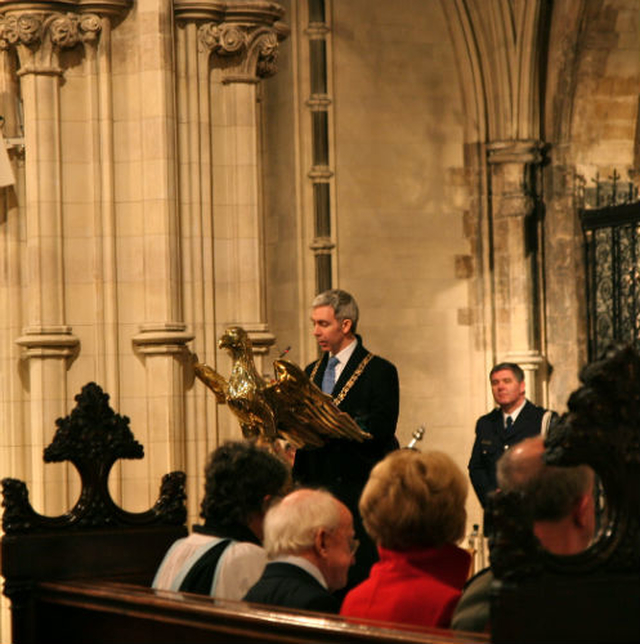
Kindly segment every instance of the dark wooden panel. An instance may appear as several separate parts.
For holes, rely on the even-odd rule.
[[[168,548],[176,539],[187,535],[186,526],[156,526],[151,528],[105,529],[92,531],[6,535],[2,538],[2,574],[11,584],[37,580],[104,578],[124,580],[149,586],[154,574]]]
[[[492,641],[498,644],[509,643],[531,644],[563,642],[586,643],[640,643],[640,579],[622,575],[610,575],[605,578],[581,579],[551,577],[511,586],[506,583],[496,585],[493,609],[502,617],[493,621]]]

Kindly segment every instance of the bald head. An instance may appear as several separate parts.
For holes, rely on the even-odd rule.
[[[505,492],[520,492],[530,507],[533,515],[535,534],[547,549],[557,554],[573,554],[586,548],[592,539],[595,527],[595,514],[593,494],[594,473],[586,464],[575,467],[559,467],[547,465],[543,460],[544,442],[540,435],[522,441],[506,451],[497,463],[497,476],[499,489]]]
[[[544,442],[541,436],[535,436],[524,440],[512,447],[500,458],[497,468],[498,483],[500,488],[506,491],[518,490],[532,481],[541,474],[544,464],[542,457],[544,452]]]
[[[545,449],[543,438],[539,435],[524,440],[507,450],[499,460],[497,466],[498,487],[506,492],[522,492],[532,507],[534,520],[559,520],[566,516],[580,497],[592,491],[593,483],[593,472],[590,467],[583,465],[572,467],[559,467],[547,465],[543,459]]]

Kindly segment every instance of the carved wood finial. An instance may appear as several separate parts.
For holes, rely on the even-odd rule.
[[[130,513],[117,506],[111,497],[108,486],[109,474],[114,463],[120,459],[142,459],[143,447],[134,437],[129,427],[129,418],[116,413],[109,405],[109,397],[95,382],[89,382],[75,398],[77,405],[68,416],[56,420],[57,429],[52,442],[44,451],[44,462],[71,461],[80,474],[82,487],[78,503],[67,513],[58,517],[49,517],[38,514],[30,504],[26,484],[16,479],[6,478],[2,480],[3,506],[3,528],[6,534],[21,532],[58,529],[72,527],[178,525],[186,520],[185,494],[184,490],[185,476],[182,471],[164,475],[159,498],[153,508],[144,513]]]

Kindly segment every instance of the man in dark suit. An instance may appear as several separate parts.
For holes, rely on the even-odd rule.
[[[306,372],[314,383],[332,396],[339,409],[349,414],[373,438],[362,443],[342,439],[330,440],[322,448],[297,450],[293,471],[294,479],[305,486],[326,488],[345,504],[353,514],[357,538],[362,542],[355,565],[350,572],[349,589],[367,577],[370,568],[377,558],[376,549],[363,528],[358,511],[358,501],[372,467],[388,453],[398,447],[395,432],[399,409],[399,384],[397,370],[392,363],[369,352],[356,332],[359,314],[355,299],[347,292],[336,289],[320,293],[312,302],[313,333],[323,354],[319,360],[307,366]]]
[[[476,437],[468,467],[472,484],[483,509],[486,505],[487,495],[497,488],[496,471],[496,463],[505,450],[526,438],[537,435],[546,429],[554,413],[535,405],[526,399],[524,373],[518,364],[505,362],[494,366],[490,373],[490,379],[493,397],[498,407],[489,413],[479,418],[476,425]],[[491,529],[485,522],[485,535]]]
[[[285,607],[337,613],[340,607],[340,599],[331,593],[344,587],[347,581],[348,570],[353,562],[358,543],[354,538],[352,515],[346,506],[325,490],[300,489],[287,495],[282,501],[269,509],[264,521],[264,546],[270,560],[261,577],[243,598],[248,601]]]

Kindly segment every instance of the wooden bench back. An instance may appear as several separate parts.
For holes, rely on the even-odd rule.
[[[282,644],[341,644],[369,642],[375,644],[422,644],[487,643],[488,637],[436,629],[399,630],[396,625],[361,620],[357,622],[336,616],[309,611],[280,611],[267,606],[230,601],[216,601],[204,596],[153,590],[127,584],[83,582],[46,582],[36,589],[34,641],[43,644],[58,642],[69,644],[91,642],[95,644],[122,642],[134,644],[204,643],[211,644],[251,644],[272,642]]]

